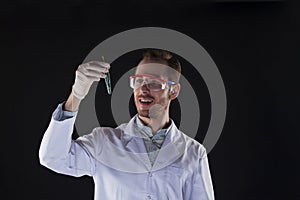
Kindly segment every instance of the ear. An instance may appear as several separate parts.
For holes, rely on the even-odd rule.
[[[180,85],[178,82],[178,84],[171,86],[171,88],[169,92],[169,98],[172,100],[176,99],[178,97],[180,90]]]

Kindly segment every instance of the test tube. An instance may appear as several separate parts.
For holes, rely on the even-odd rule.
[[[110,74],[111,73],[107,72],[105,79],[106,88],[109,95],[111,95],[111,83]],[[102,58],[103,62],[105,62],[104,57],[103,55]]]

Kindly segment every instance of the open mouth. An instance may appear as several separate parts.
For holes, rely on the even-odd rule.
[[[146,107],[150,106],[153,102],[153,100],[152,99],[148,99],[140,98],[139,101],[140,105],[144,107]]]

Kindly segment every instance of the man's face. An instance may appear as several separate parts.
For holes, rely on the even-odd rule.
[[[144,82],[141,87],[134,89],[134,99],[137,110],[139,115],[143,117],[149,117],[149,112],[150,108],[159,108],[160,115],[164,113],[169,111],[169,106],[171,100],[169,94],[169,87],[167,84],[166,88],[158,91],[150,90]],[[147,79],[147,75],[156,77],[156,78],[164,80],[168,80],[168,67],[166,62],[158,62],[148,61],[142,60],[139,64],[136,71],[136,75],[146,75],[145,79]]]

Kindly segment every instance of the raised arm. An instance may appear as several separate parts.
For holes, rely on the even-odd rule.
[[[95,141],[100,141],[94,137],[97,137],[97,129],[94,129],[92,133],[79,138],[75,141],[72,140],[72,134],[77,112],[81,101],[87,94],[93,82],[106,77],[106,74],[111,66],[107,63],[95,61],[92,61],[87,63],[80,65],[76,71],[75,81],[72,88],[72,91],[65,103],[59,105],[53,114],[51,121],[43,137],[39,151],[39,158],[42,165],[56,172],[74,176],[91,175],[93,174],[94,165],[93,154],[99,148]]]

